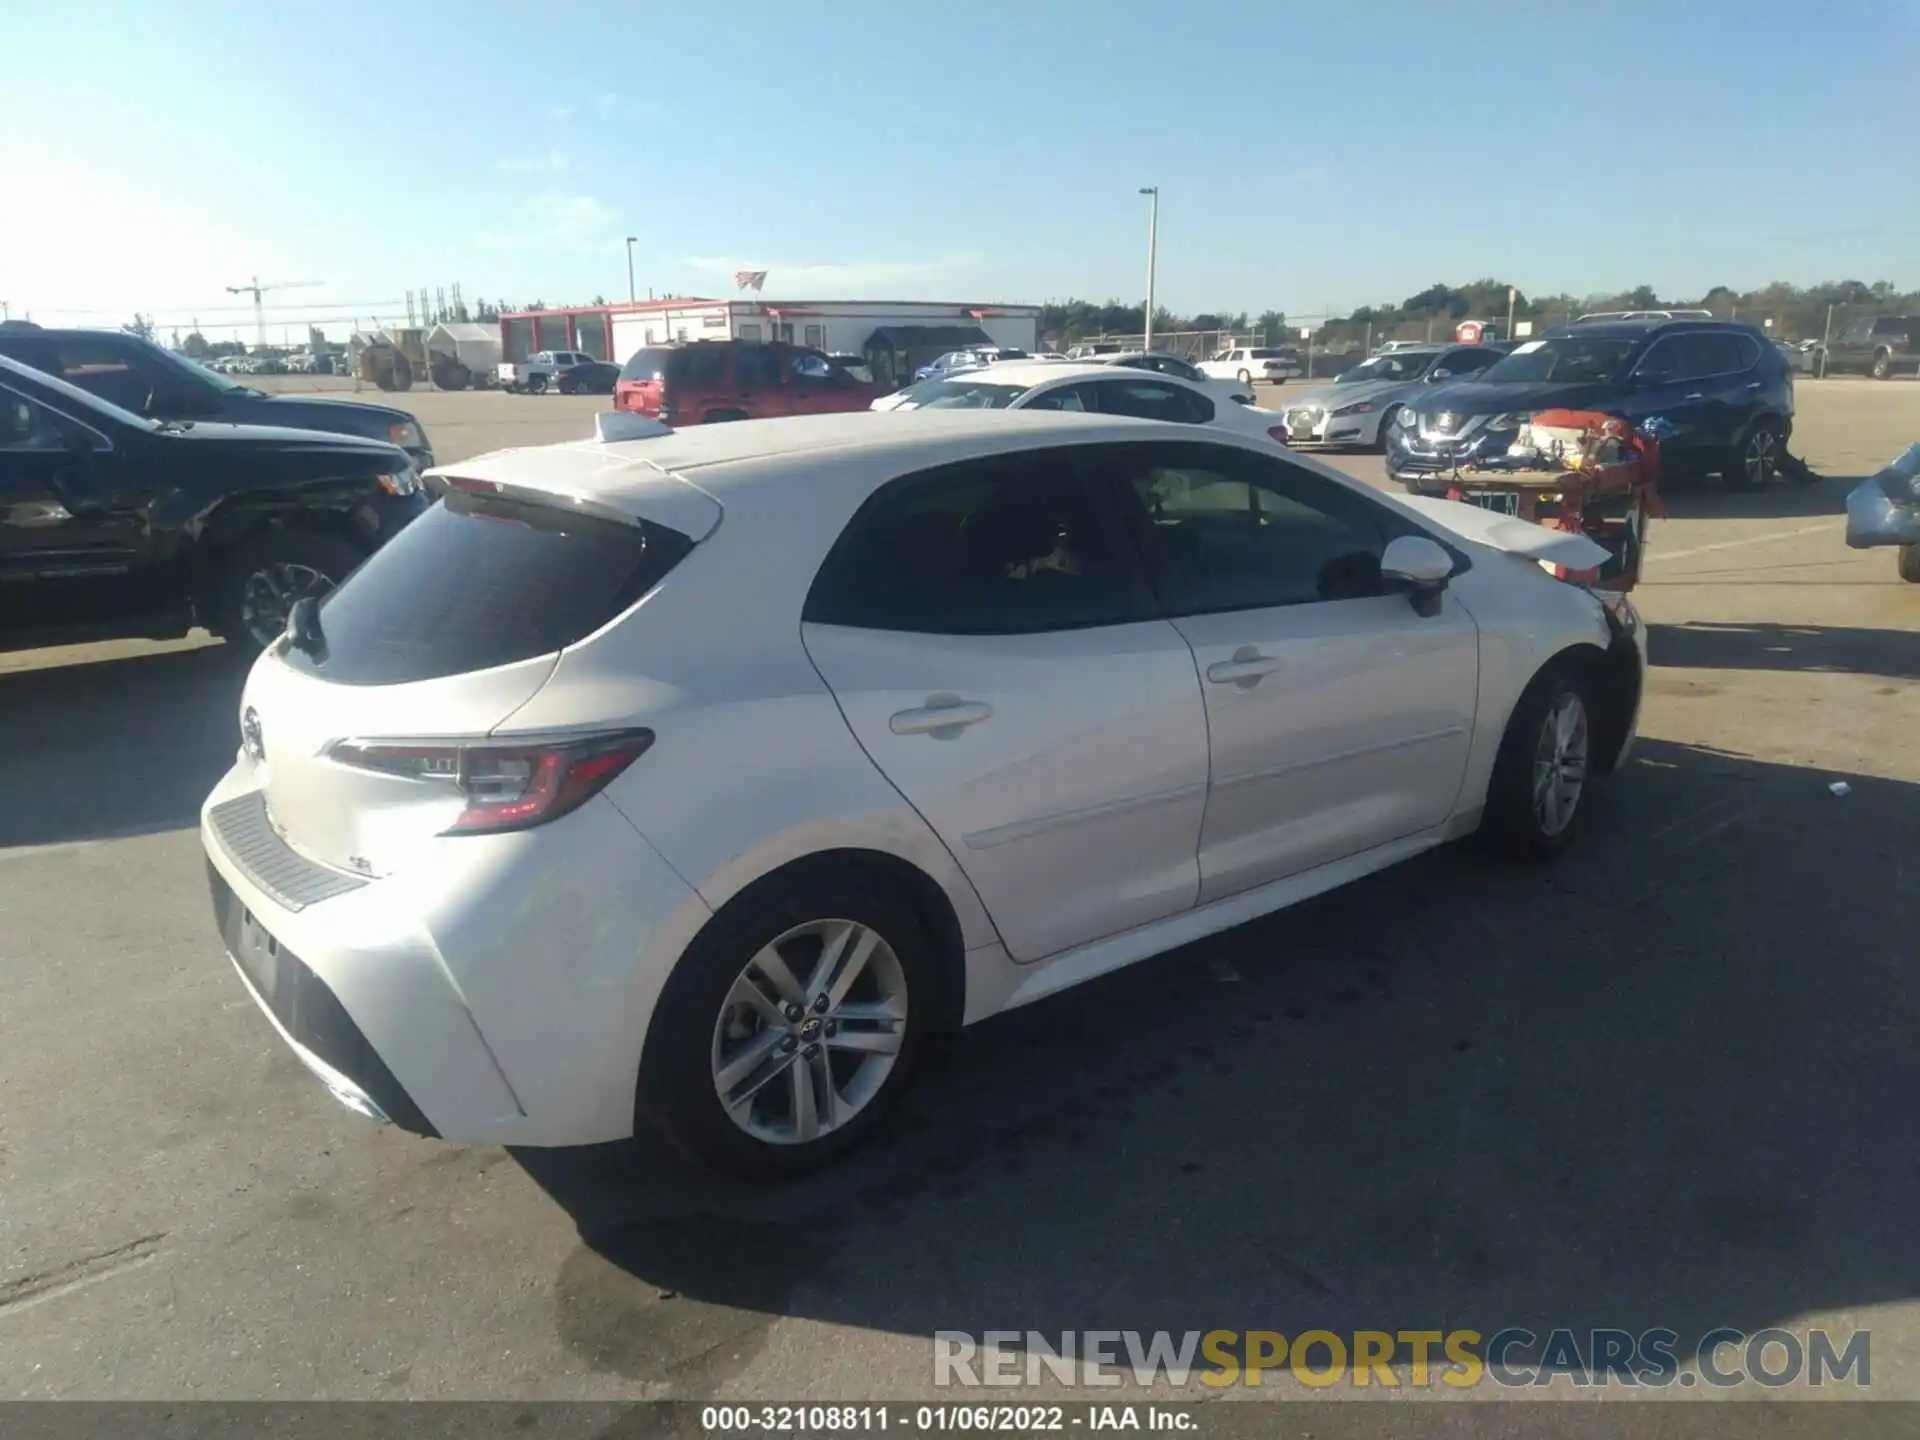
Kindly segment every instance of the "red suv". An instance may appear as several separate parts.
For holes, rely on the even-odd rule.
[[[617,408],[682,426],[720,421],[864,410],[885,388],[857,380],[819,351],[787,344],[743,341],[702,341],[681,345],[645,347],[624,364],[615,391]]]

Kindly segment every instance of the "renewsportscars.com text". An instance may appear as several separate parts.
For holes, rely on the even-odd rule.
[[[981,1332],[937,1331],[933,1338],[934,1384],[954,1388],[1037,1386],[1045,1381],[1074,1386],[1161,1385],[1260,1386],[1269,1373],[1311,1386],[1402,1387],[1546,1386],[1558,1382],[1578,1386],[1711,1387],[1850,1384],[1861,1389],[1871,1384],[1871,1332],[1712,1329],[1689,1352],[1673,1329],[1554,1329],[1543,1335],[1521,1326],[1485,1333],[1473,1330],[1307,1330],[1292,1336],[1268,1330],[1157,1331]]]

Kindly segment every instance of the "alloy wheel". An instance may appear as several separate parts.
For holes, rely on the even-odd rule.
[[[1742,459],[1745,481],[1749,487],[1756,488],[1763,486],[1771,479],[1776,463],[1777,435],[1769,428],[1762,424],[1751,432],[1744,448]]]
[[[1544,836],[1559,837],[1572,822],[1580,803],[1588,774],[1589,730],[1586,706],[1578,694],[1568,690],[1559,695],[1545,717],[1535,744],[1533,797],[1535,820]]]
[[[334,588],[335,580],[313,567],[295,562],[278,562],[261,567],[248,576],[242,588],[241,617],[254,643],[264,648],[285,631],[293,604],[304,598],[320,598]]]
[[[905,972],[896,954],[877,931],[851,920],[821,919],[792,928],[759,950],[740,971],[722,1004],[712,1038],[712,1080],[723,1109],[738,1127],[761,1142],[782,1145],[806,1144],[846,1125],[874,1100],[894,1066],[906,1035],[909,1001]]]

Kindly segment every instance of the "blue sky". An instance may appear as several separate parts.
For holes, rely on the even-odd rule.
[[[638,289],[729,295],[735,268],[769,269],[767,296],[1025,300],[1137,296],[1144,288],[1146,184],[1162,187],[1159,299],[1176,310],[1281,308],[1304,317],[1485,275],[1584,294],[1647,282],[1668,293],[1851,276],[1920,288],[1920,0],[1459,4],[998,0],[948,6],[899,0],[739,0],[724,6],[146,0],[141,4],[1,0],[0,301],[47,321],[122,320],[138,308],[172,324],[251,324],[225,286],[248,279],[325,282],[269,298],[275,321],[388,313],[407,288],[460,281],[468,297],[569,300],[626,292],[625,235],[635,234]]]

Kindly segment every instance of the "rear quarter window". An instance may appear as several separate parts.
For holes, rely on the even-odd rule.
[[[620,378],[625,381],[640,382],[664,380],[668,361],[675,351],[670,347],[646,347],[635,352],[621,367]]]
[[[290,649],[286,662],[335,683],[355,685],[399,684],[494,668],[558,651],[599,629],[649,592],[693,548],[690,538],[668,527],[603,518],[553,506],[454,490],[396,535],[319,604],[318,621],[325,644],[320,658]]]

